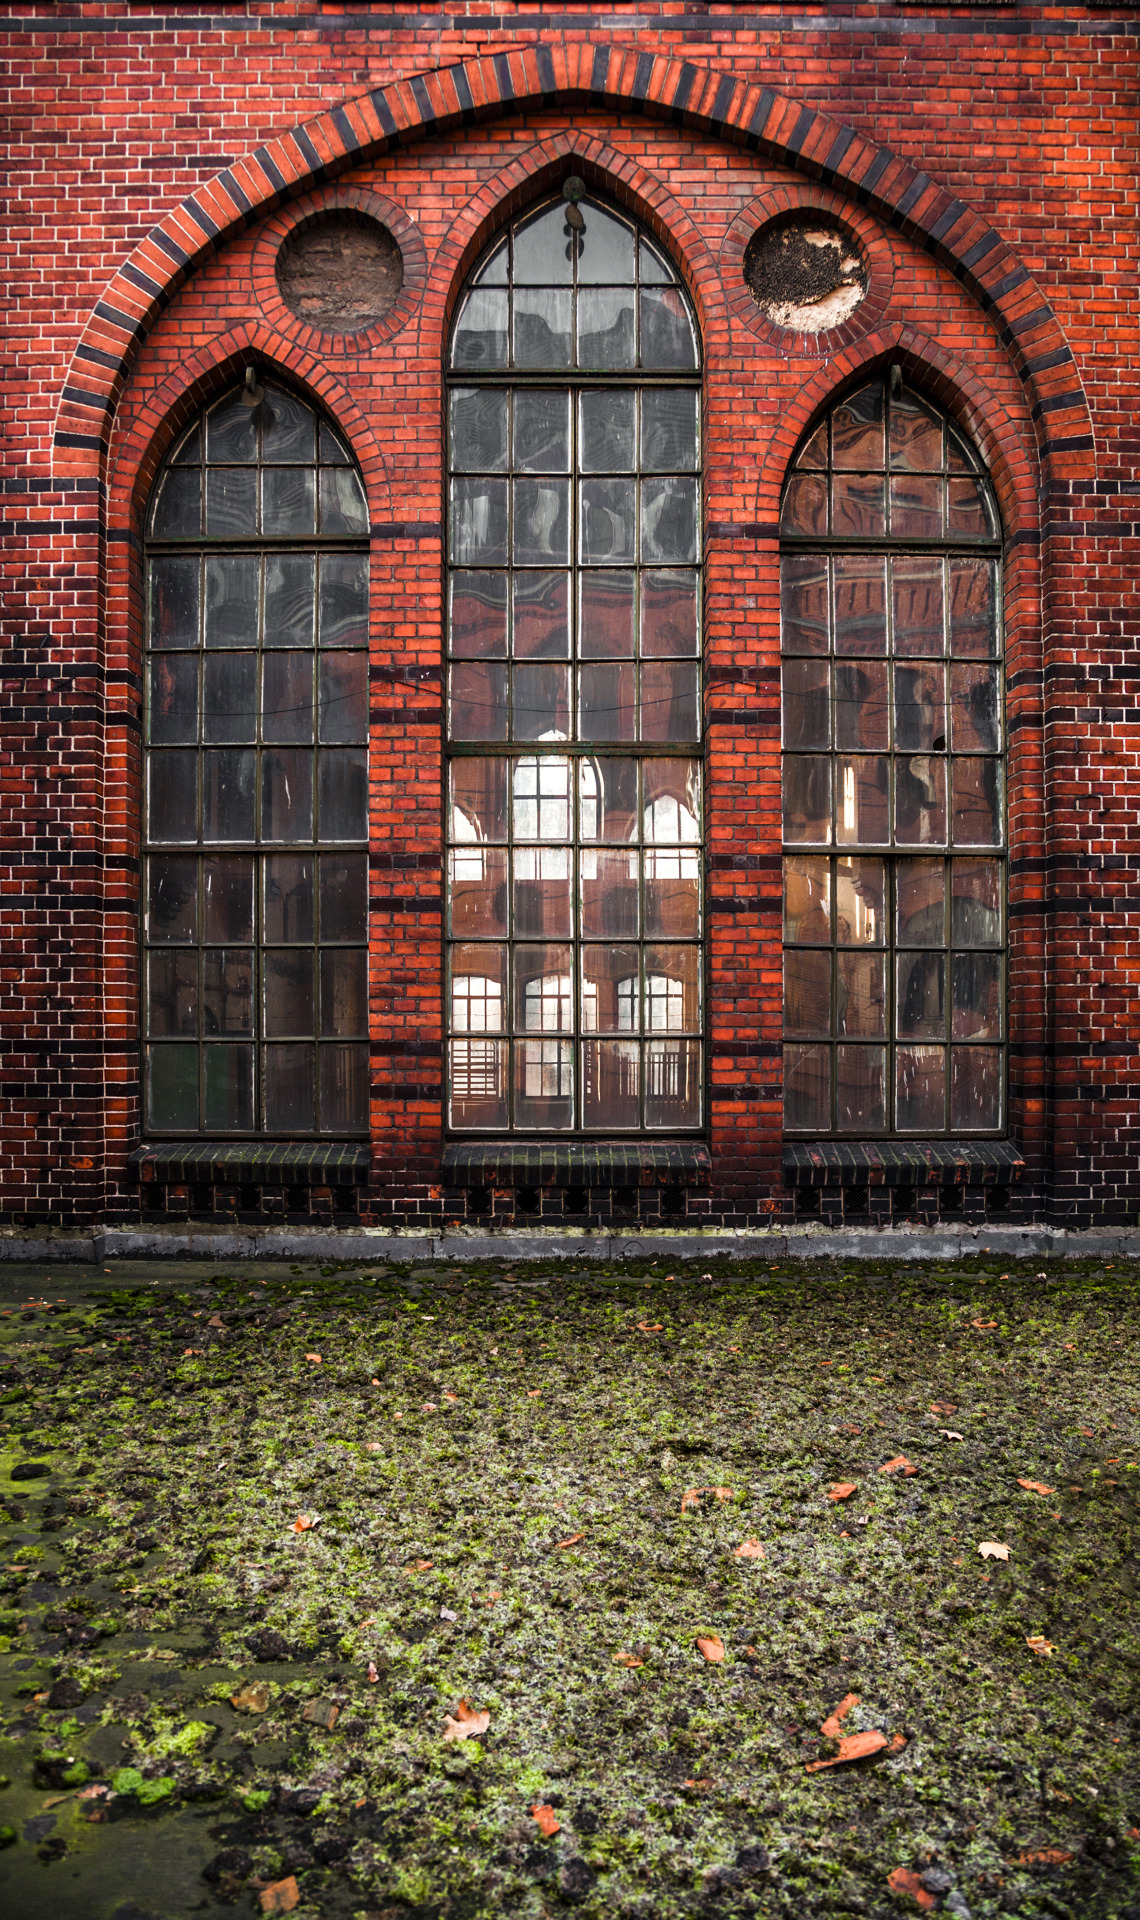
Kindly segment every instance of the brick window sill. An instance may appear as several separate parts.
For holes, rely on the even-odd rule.
[[[673,1186],[701,1186],[708,1183],[713,1163],[706,1144],[696,1141],[653,1141],[541,1142],[512,1140],[505,1142],[479,1141],[449,1143],[443,1151],[443,1183],[452,1189],[469,1187],[594,1188],[668,1185]]]
[[[368,1182],[371,1151],[365,1142],[324,1141],[299,1144],[190,1141],[142,1145],[129,1156],[128,1167],[141,1183],[248,1185],[287,1185],[315,1187],[364,1187]]]
[[[1009,1141],[961,1141],[939,1140],[888,1141],[827,1141],[819,1142],[784,1142],[783,1159],[784,1182],[789,1187],[843,1186],[1008,1186],[1021,1178],[1026,1162]]]

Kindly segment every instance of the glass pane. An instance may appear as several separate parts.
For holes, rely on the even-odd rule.
[[[548,391],[520,388],[514,391],[513,462],[515,469],[537,473],[567,473],[569,468],[569,395],[564,391]]]
[[[895,863],[897,940],[904,946],[944,946],[946,938],[945,917],[945,865],[941,859],[910,859]]]
[[[610,370],[634,367],[635,361],[635,295],[633,289],[606,289],[584,289],[579,292],[577,310],[578,340],[578,363],[580,367]]]
[[[316,522],[315,475],[312,468],[302,467],[266,468],[262,474],[262,528],[267,537],[312,536]],[[338,469],[326,476],[324,491],[350,492],[355,478],[348,469]],[[328,532],[337,530],[323,522],[323,531]]]
[[[503,572],[456,572],[451,575],[450,647],[453,654],[468,659],[492,658],[503,659],[507,654],[507,574]]]
[[[257,455],[258,410],[247,405],[240,394],[228,398],[210,412],[207,421],[206,457],[209,462],[253,463]]]
[[[513,764],[513,832],[516,840],[564,841],[570,834],[570,796],[571,762],[562,756],[545,755],[523,757]]]
[[[461,661],[453,664],[449,672],[450,693],[449,712],[450,737],[455,740],[505,740],[508,736],[508,688],[506,667],[479,661]]]
[[[832,530],[837,537],[865,536],[883,537],[886,532],[884,480],[874,475],[835,473],[832,480]]]
[[[886,617],[886,561],[884,557],[856,554],[838,554],[833,559],[835,588],[835,650],[837,654],[882,656],[887,650]]]
[[[196,938],[197,859],[192,856],[152,856],[148,863],[147,937],[153,941],[173,942],[192,941]]]
[[[889,843],[888,788],[888,761],[885,756],[867,756],[853,757],[844,755],[838,759],[836,765],[836,838],[842,844],[882,845]]]
[[[828,592],[828,561],[820,556],[785,555],[781,562],[781,615],[782,649],[785,653],[826,654],[829,649]]]
[[[197,1044],[157,1044],[147,1049],[147,1123],[158,1130],[196,1130],[199,1120],[198,1072],[199,1052]]]
[[[221,1034],[253,1035],[253,979],[254,957],[251,948],[211,949],[206,950],[203,956],[203,1033],[207,1038]]]
[[[253,555],[210,556],[206,559],[205,569],[205,645],[215,647],[256,646],[258,638],[258,610],[259,560]]]
[[[366,645],[368,637],[367,609],[368,593],[368,561],[366,555],[322,555],[320,566],[320,633],[322,645]]]
[[[151,531],[154,538],[198,537],[200,532],[202,494],[200,470],[192,468],[173,468],[164,475],[152,518]]]
[[[686,478],[658,478],[644,481],[641,488],[641,525],[642,557],[644,561],[694,562],[698,555],[697,481]]]
[[[270,841],[308,841],[313,836],[312,753],[307,749],[279,749],[262,753],[262,789],[261,830],[263,839]]]
[[[995,1130],[1002,1124],[1002,1055],[1000,1049],[985,1047],[958,1047],[951,1050],[951,1126],[962,1131]]]
[[[882,469],[884,465],[884,399],[882,381],[875,380],[836,405],[831,416],[833,466],[840,469]]]
[[[496,757],[476,759],[453,759],[450,765],[451,811],[450,835],[453,841],[464,844],[507,839],[507,760]]]
[[[895,835],[897,844],[944,844],[946,837],[946,807],[945,803],[946,765],[942,759],[922,754],[895,762],[896,791],[895,796]]]
[[[637,839],[638,803],[636,762],[631,759],[608,757],[580,760],[579,765],[579,832],[584,841],[599,841],[620,845]]]
[[[783,935],[786,940],[809,944],[828,944],[832,937],[831,908],[831,863],[829,859],[802,855],[785,857],[783,864]]]
[[[788,1036],[829,1036],[831,1032],[831,955],[829,951],[806,949],[801,950],[789,949],[784,953],[784,1003],[783,1030]]]
[[[896,1048],[896,1126],[900,1132],[942,1132],[945,1127],[945,1049],[940,1046],[914,1046]]]
[[[368,660],[365,652],[323,653],[319,663],[320,740],[326,744],[368,741]]]
[[[581,901],[581,933],[588,936],[615,938],[636,938],[639,931],[637,853],[628,851],[604,851],[585,848],[580,855]],[[658,927],[655,931],[673,931]]]
[[[644,472],[694,471],[698,464],[698,394],[691,389],[650,388],[641,393],[642,436],[641,443],[641,467]]]
[[[194,424],[171,457],[174,462],[180,464],[200,464],[202,457],[202,430],[200,424]]]
[[[450,394],[450,456],[453,469],[460,472],[491,472],[505,470],[508,464],[508,392],[504,389],[457,389]]]
[[[197,838],[197,755],[191,751],[151,751],[148,762],[149,802],[148,830],[150,839],[162,842],[189,842]]]
[[[578,732],[581,739],[601,742],[634,740],[637,736],[636,721],[637,715],[635,669],[632,664],[607,663],[584,666],[578,670],[579,705],[578,710]]]
[[[635,558],[635,481],[625,479],[594,479],[580,482],[581,558],[588,563],[627,563]]]
[[[195,743],[197,739],[199,661],[194,655],[156,655],[148,665],[149,693],[148,697],[149,737],[153,744]]]
[[[569,367],[571,363],[571,293],[545,288],[515,291],[513,304],[514,358],[516,367],[551,369]]]
[[[943,1038],[946,1032],[946,957],[940,952],[911,953],[899,952],[896,962],[897,994],[896,1032],[902,1038]]]
[[[266,391],[266,399],[260,409],[262,429],[262,458],[268,462],[296,462],[313,461],[316,457],[316,420],[311,408],[293,394],[275,385],[268,385]]]
[[[249,1130],[254,1125],[253,1102],[253,1048],[249,1046],[209,1045],[203,1049],[203,1074],[204,1092],[203,1125],[208,1128]]]
[[[574,1111],[573,1090],[573,1042],[546,1038],[517,1041],[513,1044],[514,1066],[515,1125],[520,1128],[570,1128],[573,1124]]]
[[[886,1124],[886,1049],[882,1047],[840,1044],[836,1050],[836,1124],[840,1131],[882,1130]]]
[[[257,475],[255,469],[225,468],[210,468],[206,475],[206,534],[216,537],[247,538],[254,536],[257,530]]]
[[[646,571],[641,577],[641,657],[693,657],[698,651],[697,577],[696,571],[671,569],[667,571]]]
[[[571,884],[572,856],[568,848],[537,845],[515,848],[512,859],[513,881],[513,929],[516,937],[569,937],[572,932],[572,893]]]
[[[264,1032],[267,1037],[306,1036],[314,1032],[314,955],[311,948],[266,950],[263,959],[264,996]]]
[[[812,473],[796,473],[791,478],[785,491],[781,513],[780,526],[783,533],[791,535],[824,535],[828,529],[828,483],[825,475]]]
[[[1002,934],[1002,869],[999,861],[958,859],[952,862],[951,926],[954,945],[962,947],[1000,947]]]
[[[322,419],[319,424],[320,461],[330,464],[351,464],[351,458],[345,445],[326,420]]]
[[[826,469],[829,463],[828,444],[828,424],[826,418],[817,428],[796,458],[795,465],[797,469]]]
[[[582,392],[579,399],[580,413],[579,470],[585,473],[617,473],[634,471],[636,464],[636,423],[634,391],[629,387]]]
[[[567,658],[570,651],[569,628],[569,573],[544,572],[518,573],[512,577],[513,603],[513,647],[516,658]]]
[[[996,532],[996,522],[982,482],[971,478],[953,479],[948,481],[947,526],[949,536],[973,536],[991,539]]]
[[[210,654],[204,656],[203,739],[209,742],[254,742],[257,736],[257,657],[254,653]]]
[[[892,475],[890,482],[890,527],[892,536],[898,538],[938,538],[942,535],[944,482],[933,475]]]
[[[643,835],[648,844],[696,844],[700,838],[700,766],[695,760],[661,760],[647,759],[642,762],[644,786]]]
[[[312,1132],[314,1124],[313,1046],[309,1044],[269,1045],[264,1050],[264,1094],[265,1126],[267,1130],[283,1132]]]
[[[640,295],[640,365],[648,370],[695,369],[698,363],[695,335],[685,299],[680,290],[674,287],[655,289],[643,288]]]
[[[265,624],[263,644],[268,647],[289,646],[310,647],[314,638],[314,558],[308,555],[277,554],[267,556],[265,562]],[[327,576],[331,570],[348,558],[358,574],[363,572],[358,558],[347,556],[328,556],[323,563],[323,573]],[[322,591],[323,611],[327,597],[328,582],[325,578]],[[362,625],[361,638],[366,638],[366,631]],[[363,608],[359,617],[363,622]]]
[[[199,638],[199,586],[200,564],[198,558],[169,556],[152,560],[150,570],[151,596],[150,643],[152,647],[181,648],[197,646]]]
[[[632,571],[582,572],[579,577],[579,656],[584,659],[632,657],[634,650],[634,615],[635,575]]]
[[[1002,1033],[1001,957],[996,953],[956,953],[953,963],[952,1037],[957,1040],[1001,1039]]]
[[[253,906],[254,862],[251,856],[207,857],[203,862],[204,939],[209,942],[245,942],[253,939]]]
[[[147,996],[148,1032],[151,1037],[168,1037],[198,1034],[198,958],[196,949],[170,947],[150,952],[148,956],[148,992]]]
[[[644,1046],[645,1106],[645,1126],[655,1128],[697,1126],[701,1118],[701,1046],[698,1040],[654,1039]]]
[[[367,1127],[369,1086],[367,1045],[324,1045],[319,1048],[321,1130],[325,1132],[362,1131]]]
[[[269,743],[311,743],[313,736],[313,654],[305,653],[266,654],[263,661],[262,704],[262,738]],[[366,655],[360,654],[346,657],[365,661]]]
[[[886,956],[882,953],[840,951],[837,960],[837,983],[836,1030],[839,1035],[852,1038],[885,1036],[887,1031]]]
[[[367,751],[363,749],[339,749],[318,754],[318,797],[319,837],[321,841],[367,840],[368,817]]]
[[[625,1130],[638,1127],[640,1119],[639,1108],[640,1050],[637,1042],[630,1040],[586,1040],[581,1045],[582,1071],[582,1125],[591,1130]]]
[[[644,986],[644,1027],[647,1032],[699,1032],[701,1025],[701,983],[700,950],[694,946],[648,945],[644,952],[645,979]]]
[[[361,483],[355,471],[350,468],[323,468],[320,473],[320,530],[325,535],[365,535],[369,529],[368,509]]]
[[[642,232],[639,236],[639,272],[640,282],[642,286],[674,284],[676,275],[664,258]]]
[[[634,278],[634,256],[635,236],[629,227],[610,212],[592,202],[585,207],[586,229],[579,241],[578,276],[580,284],[601,283],[631,283]]]
[[[947,463],[948,470],[952,473],[973,472],[977,470],[979,462],[972,448],[958,432],[952,422],[946,421]]]
[[[507,561],[508,484],[505,479],[457,478],[451,482],[451,559],[459,564],[502,565]]]
[[[830,1048],[824,1044],[785,1044],[783,1051],[784,1121],[786,1129],[794,1131],[829,1131],[831,1124],[830,1099]]]
[[[982,666],[954,664],[950,671],[953,744],[960,751],[978,750],[996,752],[1000,749],[1000,701],[997,669]]]
[[[513,1025],[516,1032],[570,1032],[573,1027],[573,997],[572,952],[569,946],[518,946],[512,949],[514,976]]]
[[[647,935],[680,938],[698,936],[700,929],[700,857],[693,848],[647,850],[644,855],[645,893],[645,931]]]
[[[648,741],[690,742],[700,738],[697,664],[691,661],[648,661],[641,669],[641,738]]]
[[[992,658],[996,653],[996,577],[994,563],[986,560],[950,559],[950,641],[952,654],[960,658]]]
[[[456,945],[451,952],[451,1027],[457,1033],[500,1033],[506,1030],[507,951],[505,947],[485,945]]]
[[[838,859],[836,866],[836,940],[840,947],[884,945],[886,932],[885,895],[886,870],[884,861],[873,857],[857,856]]]
[[[565,480],[521,478],[514,482],[512,557],[516,565],[567,564],[569,557],[569,482]]]
[[[463,1039],[449,1042],[450,1124],[457,1129],[475,1128],[496,1129],[507,1127],[508,1119],[507,1084],[507,1043],[502,1041]]]
[[[568,667],[545,665],[520,665],[513,670],[513,737],[517,740],[565,740],[570,734],[570,675]]]
[[[573,241],[566,224],[566,208],[562,203],[556,203],[520,225],[513,234],[514,274],[517,283],[570,286],[573,275]],[[596,211],[590,208],[591,220]]]
[[[449,860],[450,892],[450,922],[453,935],[464,937],[505,937],[507,933],[507,850],[472,846],[453,851]]]
[[[368,923],[367,876],[367,856],[363,854],[323,854],[320,860],[320,935],[322,942],[366,940]]]
[[[890,401],[890,464],[892,468],[917,472],[938,472],[943,465],[942,417],[929,408],[914,394],[905,391]]]
[[[840,661],[835,664],[835,742],[839,748],[885,749],[890,744],[888,683],[886,663],[877,661],[850,662]]]
[[[477,288],[468,294],[462,306],[454,330],[452,346],[452,363],[457,369],[506,367],[508,358],[508,333],[509,295],[504,291]]]
[[[897,664],[894,673],[896,747],[902,751],[945,751],[947,727],[945,700],[945,668],[941,665],[906,666]]]
[[[640,995],[639,954],[636,945],[598,947],[585,945],[581,951],[581,989],[580,1028],[583,1033],[637,1033],[640,1026],[639,999]],[[683,1023],[679,1020],[674,1023],[679,1029]]]
[[[893,594],[893,639],[895,655],[927,657],[941,655],[944,651],[944,562],[936,556],[894,556],[891,563]]]
[[[264,860],[264,939],[269,942],[311,942],[314,930],[313,860],[311,855],[296,856],[272,855]]]
[[[1002,838],[1003,789],[1002,763],[995,759],[955,759],[953,763],[953,837],[955,845],[1000,845]]]

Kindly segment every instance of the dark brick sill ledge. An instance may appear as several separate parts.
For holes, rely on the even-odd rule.
[[[669,1141],[480,1141],[450,1142],[443,1150],[442,1177],[446,1188],[511,1186],[538,1188],[591,1188],[649,1186],[707,1186],[712,1172],[711,1156],[705,1143],[693,1140]]]
[[[828,1141],[818,1142],[785,1142],[783,1153],[784,1178],[786,1186],[913,1186],[934,1185],[1007,1186],[1020,1180],[1026,1163],[1014,1145],[1007,1141]]]
[[[368,1183],[371,1154],[367,1142],[248,1143],[195,1141],[141,1145],[128,1158],[128,1168],[142,1183],[343,1187],[364,1187]]]

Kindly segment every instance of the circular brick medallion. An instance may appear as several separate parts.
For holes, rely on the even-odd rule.
[[[867,294],[868,274],[862,250],[836,220],[827,220],[807,209],[786,218],[767,222],[755,232],[744,250],[743,271],[745,282],[763,318],[783,328],[808,333],[820,333],[848,321]]]
[[[278,289],[287,308],[298,319],[323,332],[353,334],[371,329],[391,311],[404,285],[403,255],[388,227],[353,210],[332,210],[289,233],[276,256],[275,273]]]
[[[888,307],[894,276],[894,258],[888,233],[873,219],[849,203],[839,193],[812,183],[790,182],[758,197],[740,210],[726,234],[720,251],[720,269],[732,317],[778,352],[797,357],[828,357],[877,327]]]

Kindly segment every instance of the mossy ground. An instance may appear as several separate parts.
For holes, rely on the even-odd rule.
[[[263,1884],[296,1875],[298,1916],[479,1916],[890,1915],[919,1909],[887,1874],[935,1870],[927,1902],[958,1915],[1140,1916],[1135,1529],[1139,1395],[1136,1267],[977,1260],[951,1268],[830,1265],[595,1266],[212,1268],[189,1262],[79,1274],[45,1269],[0,1275],[0,1494],[7,1516],[0,1598],[1,1822],[18,1836],[0,1855],[0,1909],[20,1920],[105,1920],[258,1909]],[[836,1754],[820,1723],[849,1692],[860,1696],[842,1731],[880,1729],[899,1750],[809,1774],[807,1763]],[[459,1700],[491,1716],[483,1739],[444,1742]],[[235,1712],[230,1697],[261,1682],[264,1711]],[[530,1809],[546,1804],[561,1830],[546,1839]],[[725,1660],[708,1663],[695,1637],[719,1636]],[[1008,1544],[1008,1563],[978,1556],[985,1540]],[[917,1473],[878,1471],[901,1452]]]

